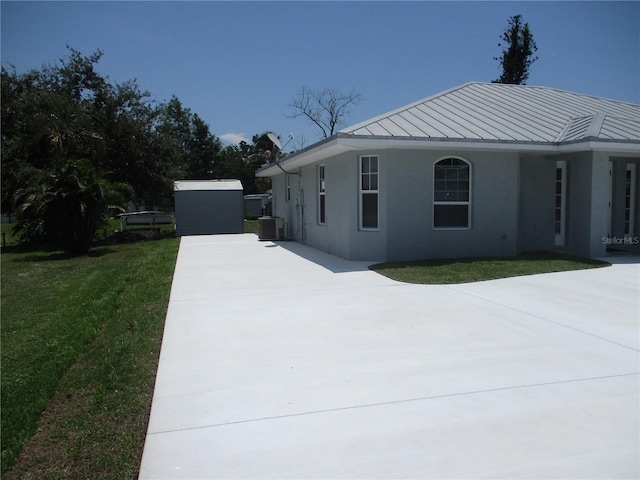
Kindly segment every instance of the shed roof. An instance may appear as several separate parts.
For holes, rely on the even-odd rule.
[[[174,182],[174,191],[219,191],[223,190],[230,191],[243,191],[242,183],[238,180],[228,180],[183,180]]]
[[[545,87],[470,82],[346,128],[334,135],[283,159],[282,167],[289,170],[350,150],[377,148],[449,148],[501,150],[508,149],[520,151],[551,153],[599,149],[627,154],[640,154],[640,105]],[[257,172],[257,176],[263,177],[281,173],[280,166],[270,165]]]

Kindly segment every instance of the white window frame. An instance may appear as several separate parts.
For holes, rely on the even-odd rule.
[[[567,161],[557,161],[554,178],[554,230],[555,238],[554,242],[555,246],[564,246],[566,242],[566,204],[567,182]],[[556,220],[558,207],[560,211],[560,227],[559,231],[556,231]],[[557,191],[558,181],[558,171],[561,171],[560,186],[561,191],[559,195]],[[558,200],[560,201],[558,206]]]
[[[359,185],[359,229],[363,231],[378,231],[380,222],[379,202],[380,186],[380,159],[378,155],[373,154],[369,155],[361,155],[358,160],[359,168],[358,187]],[[375,195],[376,203],[376,227],[364,226],[364,195]],[[376,172],[363,172],[363,160],[376,158]],[[367,175],[367,182],[368,184],[365,189],[363,185],[364,176]],[[375,188],[371,188],[372,179],[375,178]]]
[[[285,201],[288,202],[291,200],[291,175],[287,174],[285,174]]]
[[[472,164],[464,158],[454,155],[446,155],[436,160],[433,165],[432,170],[433,175],[432,194],[433,207],[432,210],[432,228],[435,230],[470,230],[472,226],[471,224],[472,194]],[[449,159],[454,159],[462,161],[467,165],[469,174],[468,183],[468,201],[444,201],[435,199],[436,191],[436,168],[439,163]],[[435,211],[438,205],[467,205],[467,226],[435,226],[436,218]]]
[[[318,225],[326,225],[326,170],[324,164],[320,164],[317,169],[318,187]]]
[[[625,193],[624,198],[625,202],[624,209],[624,233],[625,237],[630,237],[634,235],[635,229],[635,215],[636,181],[636,164],[627,164],[625,172]],[[627,196],[627,185],[629,185],[629,193]],[[627,197],[629,200],[629,208],[627,208]],[[628,211],[629,219],[627,222],[627,212]],[[628,183],[627,179],[628,175],[630,178]]]

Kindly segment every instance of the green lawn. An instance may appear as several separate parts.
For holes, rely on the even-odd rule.
[[[18,241],[18,237],[14,235],[12,230],[15,224],[13,223],[2,223],[0,226],[0,234],[3,236],[0,238],[0,242],[4,242],[4,244],[0,243],[0,245],[10,247],[17,245]]]
[[[247,233],[256,233],[258,232],[259,224],[258,220],[245,220],[244,223],[244,232]]]
[[[369,267],[373,270],[392,279],[402,282],[420,284],[451,284],[473,282],[526,275],[603,267],[611,264],[596,260],[580,258],[548,252],[526,253],[517,257],[454,259],[379,264]]]
[[[179,239],[170,238],[161,240],[100,246],[84,257],[68,258],[59,252],[3,249],[1,257],[1,308],[2,376],[1,380],[2,478],[135,478],[140,461],[153,390],[159,351]]]

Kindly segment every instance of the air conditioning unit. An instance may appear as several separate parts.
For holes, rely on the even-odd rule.
[[[261,217],[258,219],[259,225],[259,240],[278,240],[283,239],[284,235],[284,223],[283,218],[279,217]]]

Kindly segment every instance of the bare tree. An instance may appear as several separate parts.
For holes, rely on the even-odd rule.
[[[344,125],[344,120],[350,113],[350,106],[359,104],[361,100],[361,94],[354,90],[345,94],[339,92],[335,89],[313,89],[304,84],[298,91],[289,106],[293,108],[293,113],[287,116],[291,118],[305,117],[321,130],[323,138],[327,138],[335,133],[337,128]]]
[[[304,135],[305,134],[300,134],[298,135],[292,139],[292,144],[291,148],[292,152],[298,151],[304,149],[307,145],[307,140]]]

